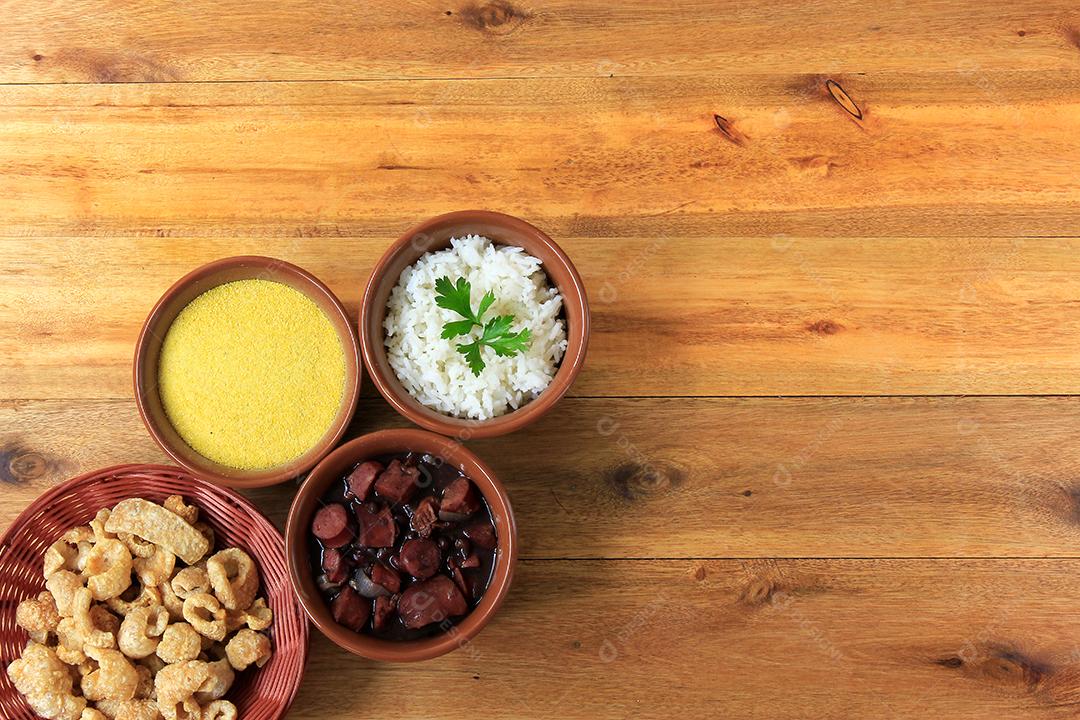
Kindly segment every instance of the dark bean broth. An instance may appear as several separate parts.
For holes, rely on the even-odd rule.
[[[427,454],[406,453],[371,458],[386,467],[395,459],[406,465],[414,465],[420,472],[416,490],[407,503],[393,503],[379,496],[373,489],[365,502],[360,502],[349,493],[347,478],[356,466],[350,468],[321,498],[322,506],[335,503],[345,504],[352,521],[361,507],[374,511],[389,506],[396,528],[396,538],[392,547],[373,548],[360,545],[355,534],[352,541],[339,549],[348,560],[349,568],[348,579],[355,578],[358,571],[370,575],[375,563],[381,563],[395,570],[401,578],[400,592],[393,595],[394,603],[412,585],[419,581],[400,567],[398,555],[403,543],[421,536],[410,527],[410,519],[419,503],[429,496],[439,500],[448,486],[458,478],[470,479],[458,469]],[[440,553],[438,573],[454,579],[454,562],[458,565],[472,554],[480,561],[475,568],[457,568],[465,586],[464,597],[468,606],[466,613],[418,628],[406,628],[396,610],[385,628],[374,629],[374,615],[366,621],[361,631],[379,638],[394,640],[411,640],[435,635],[447,630],[476,607],[491,581],[495,562],[495,552],[470,541],[464,528],[487,522],[495,535],[493,518],[486,500],[473,483],[481,508],[463,520],[438,520],[432,530],[429,539],[437,543]],[[325,577],[323,569],[326,549],[323,542],[309,532],[309,553],[314,575]],[[336,587],[319,586],[328,606],[347,585],[347,581]]]

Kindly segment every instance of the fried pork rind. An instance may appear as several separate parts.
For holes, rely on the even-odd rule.
[[[173,590],[170,583],[166,582],[159,586],[159,589],[163,604],[169,612],[170,619],[175,622],[184,620],[183,611],[183,599],[178,597]]]
[[[111,720],[163,720],[155,701],[141,699],[125,701],[104,700],[97,703],[97,708],[103,712]]]
[[[210,671],[207,662],[192,660],[165,666],[157,675],[155,681],[158,709],[166,719],[186,717],[183,713],[201,713],[198,704],[193,695],[209,676]]]
[[[24,650],[21,657],[13,661],[7,668],[8,674],[16,688],[24,697],[35,713],[49,720],[78,720],[86,706],[86,700],[71,693],[73,680],[67,665],[60,661],[52,649],[31,641]]]
[[[193,505],[186,504],[183,497],[179,495],[171,495],[163,501],[162,506],[166,509],[182,518],[189,524],[193,525],[198,521],[199,515],[198,508]]]
[[[16,610],[16,624],[30,634],[32,638],[39,642],[43,642],[48,633],[55,632],[61,618],[51,594],[47,592],[42,592],[34,599],[26,599],[19,603]]]
[[[201,705],[205,705],[224,696],[231,687],[235,679],[235,673],[226,657],[208,663],[209,675],[205,682],[199,687],[195,694],[195,698]]]
[[[44,552],[44,573],[46,577],[59,570],[64,569],[75,572],[79,571],[76,562],[78,549],[62,540],[57,540]]]
[[[139,558],[147,558],[152,556],[156,550],[156,546],[152,543],[144,540],[130,533],[121,532],[117,534],[117,539],[121,541],[133,556]]]
[[[99,710],[92,708],[84,708],[80,717],[79,720],[108,720],[107,716]]]
[[[162,606],[136,608],[128,613],[121,625],[117,638],[119,648],[126,656],[136,659],[144,658],[155,653],[158,647],[160,640],[168,625],[169,617],[166,609]]]
[[[170,624],[166,629],[157,648],[156,653],[161,660],[168,664],[172,664],[196,659],[202,650],[201,641],[202,636],[189,624],[184,622]]]
[[[227,610],[225,620],[226,634],[230,634],[247,624],[247,615],[246,610]]]
[[[86,556],[92,547],[96,536],[90,526],[80,526],[69,530],[48,548],[44,554],[43,573],[46,578],[57,570],[65,569],[78,573],[82,572]]]
[[[183,603],[183,617],[197,632],[215,641],[222,641],[226,634],[225,620],[226,611],[215,597],[207,593],[196,593],[185,599]]]
[[[132,700],[139,685],[139,675],[132,662],[119,651],[104,648],[86,647],[86,654],[98,662],[98,669],[82,677],[82,689],[84,697],[89,701],[110,700]]]
[[[140,498],[131,498],[122,501],[116,505],[104,526],[108,532],[128,532],[153,543],[179,557],[187,564],[196,564],[209,550],[209,544],[205,536],[197,530],[183,518],[161,506]]]
[[[170,551],[158,546],[149,558],[136,558],[133,562],[134,569],[141,583],[148,586],[158,586],[169,582],[175,570],[176,556]]]
[[[165,708],[162,712],[165,720],[201,720],[202,716],[201,709],[194,698],[190,698],[174,706]]]
[[[93,627],[97,629],[114,635],[118,632],[121,625],[121,620],[109,611],[105,606],[99,605],[92,605],[89,610],[89,614]]]
[[[62,618],[58,625],[57,634],[59,644],[72,652],[65,656],[78,661],[72,664],[78,664],[83,661],[77,653],[81,651],[84,655],[88,644],[85,627],[73,618]],[[94,640],[107,643],[104,635],[99,636],[95,635]]]
[[[261,668],[269,659],[271,654],[269,639],[264,635],[249,629],[240,629],[226,645],[226,653],[229,662],[236,671],[243,671],[252,663]]]
[[[223,700],[215,700],[205,707],[203,711],[202,720],[237,720],[238,714],[236,706],[231,702]]]
[[[95,620],[107,622],[99,613],[95,613],[91,611],[92,596],[88,588],[79,588],[75,593],[72,603],[72,617],[61,619],[57,627],[58,634],[78,639],[81,643],[83,652],[89,656],[88,647],[113,648],[116,644],[116,639],[113,631],[99,627]],[[115,616],[108,615],[115,622]],[[70,641],[64,644],[71,647]]]
[[[106,603],[110,610],[120,615],[125,616],[135,609],[142,607],[154,607],[163,605],[163,599],[161,593],[156,587],[139,584],[133,585],[129,590],[117,597],[108,599]],[[137,595],[131,600],[125,600],[134,589],[138,589]]]
[[[60,638],[60,643],[54,649],[59,659],[66,664],[73,667],[78,667],[85,663],[87,659],[81,648],[81,641],[78,648],[72,648],[66,647],[63,643],[63,638]]]
[[[96,515],[94,520],[91,520],[89,524],[91,528],[96,542],[107,539],[116,539],[115,531],[106,530],[105,526],[111,514],[111,510],[107,508],[102,508]]]
[[[267,629],[272,623],[273,614],[263,598],[258,598],[245,610],[227,611],[226,622],[227,633],[231,633],[245,625],[253,630],[259,631]]]
[[[209,558],[206,565],[209,578],[216,596],[227,609],[236,610],[250,607],[258,590],[259,576],[255,563],[247,553],[237,548],[230,548],[219,552]]]
[[[126,547],[117,539],[103,538],[98,540],[87,556],[84,573],[88,577],[87,584],[95,600],[102,601],[121,595],[131,584],[132,556]]]
[[[265,598],[257,598],[245,612],[248,627],[253,630],[260,631],[268,629],[272,623],[273,617],[273,611],[268,607]]]
[[[200,521],[193,524],[193,527],[199,531],[207,539],[209,548],[211,549],[215,546],[216,542],[215,532],[209,524]]]
[[[193,594],[210,592],[211,586],[208,574],[204,567],[197,565],[182,569],[176,573],[171,582],[172,591],[180,598],[185,599]]]
[[[136,663],[135,667],[139,680],[135,693],[134,699],[151,699],[155,692],[154,683],[154,673],[150,668],[145,665]]]
[[[51,574],[46,580],[46,588],[52,595],[59,614],[63,617],[70,617],[72,613],[72,604],[76,591],[84,587],[82,579],[77,575],[67,570],[60,570]]]

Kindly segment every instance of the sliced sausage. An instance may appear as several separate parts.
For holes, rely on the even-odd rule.
[[[352,528],[347,526],[340,534],[330,539],[322,541],[324,546],[328,548],[340,548],[352,542],[354,535]]]
[[[376,631],[382,631],[386,629],[391,621],[396,610],[397,602],[397,596],[381,596],[374,599],[373,629]]]
[[[418,486],[419,476],[419,469],[415,466],[405,465],[395,458],[384,471],[380,474],[375,482],[375,493],[393,503],[405,503],[410,499]]]
[[[459,476],[447,486],[443,493],[439,508],[441,513],[450,513],[467,516],[477,511],[480,507],[481,501],[473,483],[467,477]]]
[[[397,527],[390,509],[385,507],[373,512],[367,506],[358,506],[356,510],[356,516],[359,527],[358,538],[359,543],[367,547],[374,548],[393,547],[396,536]]]
[[[437,575],[427,580],[416,583],[404,591],[399,600],[398,611],[405,627],[411,629],[420,628],[435,622],[441,622],[450,617],[464,614],[468,610],[465,598],[455,583],[446,575]]]
[[[321,540],[327,540],[335,538],[348,528],[348,514],[344,505],[333,503],[320,508],[316,513],[312,522],[312,533]]]
[[[377,477],[385,469],[382,464],[376,461],[366,461],[356,466],[346,479],[349,494],[361,501],[365,501]]]
[[[408,540],[402,545],[399,553],[398,562],[399,567],[419,580],[426,580],[438,572],[442,557],[438,546],[432,540],[415,538]]]
[[[496,537],[495,530],[491,523],[485,518],[476,518],[463,528],[464,534],[478,547],[490,550],[496,549]]]
[[[335,548],[330,548],[324,551],[322,561],[322,566],[327,578],[331,583],[338,584],[343,583],[347,577],[349,568],[347,561],[339,550]]]
[[[345,586],[331,604],[332,616],[336,622],[358,633],[367,622],[370,616],[372,608],[370,603],[364,599],[350,587]]]
[[[401,586],[401,580],[399,575],[392,569],[380,563],[375,563],[372,569],[370,577],[374,583],[381,586],[393,594],[399,593]]]

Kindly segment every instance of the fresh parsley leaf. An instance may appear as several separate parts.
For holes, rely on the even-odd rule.
[[[461,321],[448,322],[444,326],[441,335],[442,339],[451,339],[459,335],[467,334],[472,328],[474,324],[472,320],[463,320]]]
[[[470,368],[474,375],[479,376],[486,366],[480,354],[481,347],[478,340],[471,343],[458,345],[457,350],[463,354]]]
[[[488,343],[495,339],[507,334],[514,319],[512,315],[495,316],[484,325],[483,331],[480,339],[481,343]]]
[[[482,326],[481,336],[469,343],[461,343],[456,346],[458,351],[463,354],[472,372],[478,376],[486,366],[482,356],[482,349],[489,346],[498,356],[509,357],[526,350],[531,341],[531,332],[527,328],[515,333],[509,332],[514,320],[514,315],[498,315],[484,323],[481,319],[495,301],[495,294],[489,290],[483,297],[476,312],[471,309],[471,284],[462,277],[455,284],[446,276],[436,280],[436,304],[440,307],[451,310],[466,319],[445,323],[440,337],[447,339],[468,334],[474,326]]]
[[[480,337],[470,343],[464,343],[457,345],[457,350],[463,354],[473,373],[478,376],[486,366],[481,353],[483,347],[489,347],[498,355],[504,357],[510,357],[527,349],[531,341],[531,332],[527,328],[515,333],[510,333],[510,327],[514,320],[514,315],[503,315],[491,319],[484,326]]]
[[[450,310],[479,325],[479,317],[472,314],[471,306],[471,284],[463,278],[459,278],[456,284],[452,283],[448,277],[441,277],[435,282],[436,296],[436,304],[440,307]]]
[[[526,350],[531,342],[531,334],[530,330],[526,328],[517,333],[506,335],[487,344],[500,356],[510,357]]]
[[[488,291],[481,300],[476,317],[478,322],[483,317],[484,313],[488,310],[495,300],[495,296],[492,291]]]

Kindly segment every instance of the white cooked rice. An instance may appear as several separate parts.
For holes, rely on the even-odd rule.
[[[388,361],[406,390],[423,405],[448,415],[481,420],[499,416],[536,398],[551,382],[567,346],[565,327],[560,315],[563,297],[551,286],[539,260],[518,247],[496,245],[483,236],[472,235],[451,239],[451,248],[423,255],[416,263],[405,269],[391,292],[384,324]],[[454,282],[462,276],[470,282],[472,307],[475,312],[483,295],[490,290],[497,298],[483,317],[484,322],[497,315],[514,315],[513,333],[528,327],[533,337],[527,350],[511,357],[499,357],[488,347],[481,351],[486,366],[477,377],[455,346],[472,341],[481,334],[477,326],[467,335],[447,340],[440,337],[445,323],[462,319],[456,312],[436,306],[435,281],[444,275]]]

